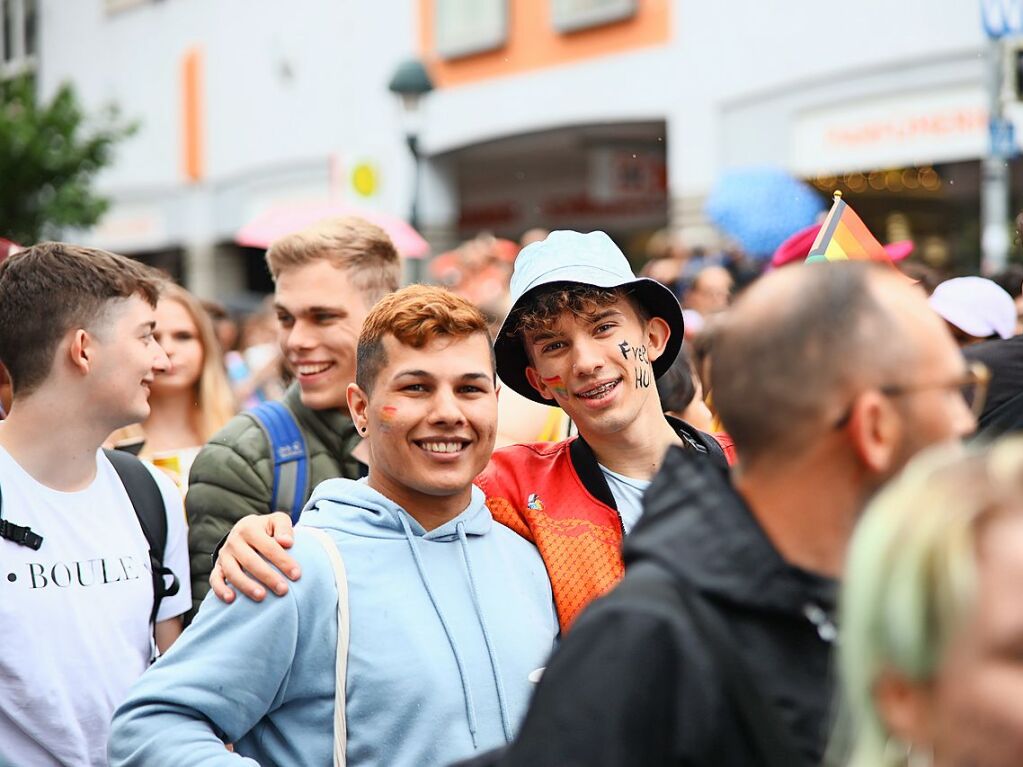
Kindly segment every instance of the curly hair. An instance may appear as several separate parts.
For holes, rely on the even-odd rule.
[[[526,335],[552,331],[563,313],[568,312],[585,318],[595,316],[601,310],[613,305],[623,298],[628,300],[643,322],[650,320],[650,315],[641,302],[635,299],[631,290],[627,288],[602,288],[590,285],[570,283],[551,286],[552,289],[540,291],[529,298],[517,311],[517,320],[509,334],[525,339]]]

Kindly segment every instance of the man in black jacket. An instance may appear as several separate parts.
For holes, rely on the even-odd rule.
[[[861,263],[799,266],[770,275],[748,290],[727,319],[714,348],[712,377],[716,403],[740,458],[732,483],[709,463],[699,464],[673,448],[647,493],[644,516],[625,545],[626,576],[619,586],[583,613],[548,666],[518,738],[502,758],[476,764],[582,767],[621,765],[819,765],[829,731],[835,592],[849,536],[866,499],[921,447],[967,434],[976,424],[959,392],[969,373],[950,336],[921,294],[893,271]]]

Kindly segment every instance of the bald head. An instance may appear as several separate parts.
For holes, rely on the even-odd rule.
[[[804,265],[773,272],[753,285],[732,308],[715,338],[711,368],[714,401],[723,422],[745,462],[752,462],[773,451],[797,451],[831,422],[839,418],[853,396],[864,387],[894,382],[900,371],[913,364],[918,334],[934,332],[937,320],[920,291],[892,269],[863,261]]]

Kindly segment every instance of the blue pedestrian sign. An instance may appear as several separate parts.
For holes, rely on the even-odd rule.
[[[998,39],[1009,36],[1023,35],[1023,0],[979,0],[981,8],[983,26],[989,38]]]
[[[1020,152],[1016,140],[1014,122],[1004,118],[994,118],[989,121],[989,129],[991,156],[1007,160],[1014,157]]]

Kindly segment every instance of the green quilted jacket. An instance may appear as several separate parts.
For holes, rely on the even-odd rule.
[[[242,414],[235,417],[212,437],[196,458],[191,468],[186,503],[189,526],[188,538],[191,566],[193,609],[188,617],[193,616],[209,590],[208,578],[212,567],[211,554],[237,521],[249,514],[265,514],[269,512],[273,480],[273,463],[267,438],[259,425],[249,416]],[[347,413],[337,410],[313,411],[301,403],[297,384],[292,384],[282,400],[295,417],[306,441],[309,460],[309,492],[321,481],[338,477],[357,479],[360,473],[359,464],[350,454],[361,439]]]

